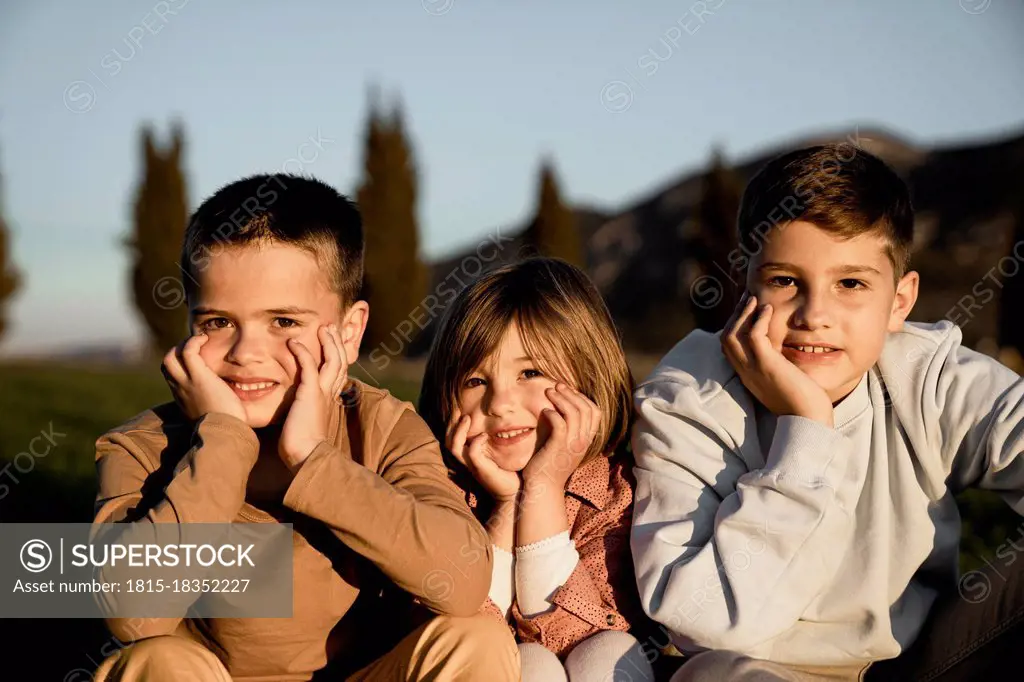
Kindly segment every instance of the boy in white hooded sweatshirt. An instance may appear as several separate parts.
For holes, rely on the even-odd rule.
[[[959,513],[953,495],[970,486],[996,491],[1020,514],[1024,510],[1024,383],[1011,369],[961,345],[960,328],[947,321],[931,324],[905,322],[918,297],[919,275],[909,269],[914,215],[906,185],[884,162],[851,145],[825,145],[791,152],[769,162],[746,187],[738,221],[741,246],[729,256],[730,266],[746,278],[746,291],[725,328],[716,335],[696,330],[678,343],[634,393],[638,417],[632,438],[638,487],[630,542],[644,611],[667,628],[676,647],[690,656],[672,680],[977,680],[1024,644],[1024,571],[1013,552],[958,580]]]

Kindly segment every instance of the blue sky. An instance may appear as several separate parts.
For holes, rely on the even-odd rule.
[[[13,327],[0,346],[0,353],[17,354],[83,343],[140,339],[141,330],[126,290],[128,264],[120,240],[130,227],[130,204],[139,170],[138,127],[150,120],[164,137],[173,118],[180,117],[187,131],[186,169],[191,207],[227,182],[256,171],[301,170],[353,193],[359,179],[368,84],[374,81],[403,100],[421,176],[420,221],[425,254],[433,258],[496,228],[522,221],[532,208],[536,169],[542,154],[552,153],[569,200],[614,208],[683,171],[701,167],[716,142],[734,159],[799,135],[856,124],[882,126],[920,145],[988,139],[1024,129],[1024,4],[1016,0],[964,0],[753,3],[749,0],[615,1],[379,0],[375,2],[275,2],[268,0],[107,0],[99,4],[14,0],[0,4],[0,166],[5,216],[13,232],[13,255],[28,280],[9,311]]]

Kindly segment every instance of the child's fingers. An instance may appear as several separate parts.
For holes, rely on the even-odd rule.
[[[188,375],[178,356],[179,350],[177,346],[168,351],[165,355],[161,367],[161,371],[168,383],[178,386],[186,384],[188,380]]]
[[[212,370],[209,369],[200,355],[200,350],[210,338],[205,334],[199,334],[190,337],[183,343],[181,351],[181,360],[189,377],[193,381],[197,381],[208,373],[212,374]]]
[[[741,312],[728,334],[723,333],[722,340],[723,349],[735,367],[749,365],[751,359],[749,350],[747,347],[746,338],[749,333],[747,322],[756,305],[757,300],[755,296],[750,296]]]
[[[445,432],[445,444],[449,449],[451,448],[454,435],[456,429],[460,424],[462,417],[461,410],[456,406],[446,425]]]
[[[546,418],[550,426],[551,432],[545,444],[545,448],[550,444],[563,442],[566,436],[567,428],[565,420],[557,410],[549,409],[542,410],[541,416]]]
[[[498,468],[496,463],[491,459],[486,451],[486,445],[489,437],[485,431],[473,437],[464,451],[464,463],[473,477],[483,484],[482,478],[486,478],[490,471]]]
[[[759,311],[758,317],[751,328],[749,338],[749,342],[753,357],[756,363],[760,366],[764,366],[766,362],[770,362],[771,355],[774,351],[767,333],[768,331],[772,313],[772,309],[770,305],[765,305]]]
[[[296,396],[307,393],[314,388],[318,389],[318,372],[315,359],[307,347],[296,339],[289,339],[288,346],[292,351],[296,358],[299,365],[299,384],[296,391]]]
[[[745,291],[738,302],[723,328],[722,336],[723,338],[727,335],[735,331],[738,320],[746,308],[751,297],[749,291]]]
[[[456,423],[449,446],[449,449],[459,462],[466,466],[465,452],[466,448],[466,442],[471,420],[467,417],[462,417]]]
[[[327,326],[320,326],[317,331],[317,336],[321,346],[323,357],[323,362],[318,374],[319,384],[325,395],[337,396],[335,390],[340,364],[339,354],[335,340]]]
[[[587,434],[588,446],[598,435],[601,429],[604,414],[601,409],[585,395],[578,392],[578,394],[584,403],[586,411],[585,414],[589,420],[587,423],[589,430]]]
[[[577,454],[585,452],[593,437],[591,408],[593,404],[589,402],[583,394],[567,386],[564,391],[564,395],[575,407],[574,420],[567,421],[568,434],[571,439],[568,444],[570,452]]]
[[[330,327],[331,335],[338,353],[338,357],[339,365],[337,374],[340,385],[338,391],[342,390],[347,382],[349,366],[347,355],[341,336],[341,332],[334,323]]]
[[[756,316],[750,328],[750,338],[761,337],[767,338],[768,333],[773,310],[770,304],[766,304],[759,308]]]
[[[582,426],[581,417],[581,407],[576,401],[573,396],[573,389],[562,383],[558,383],[554,389],[550,389],[555,408],[562,414],[565,420],[569,435],[572,436],[576,434]]]

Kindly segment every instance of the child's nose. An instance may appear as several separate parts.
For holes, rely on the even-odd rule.
[[[807,292],[803,297],[793,316],[794,320],[799,326],[811,329],[825,328],[831,325],[831,307],[827,294],[815,292]]]
[[[225,359],[236,364],[244,364],[256,361],[260,359],[265,355],[266,349],[266,340],[256,333],[239,330],[235,335]]]
[[[486,401],[485,408],[488,414],[495,416],[508,413],[515,405],[514,391],[510,388],[506,387],[497,386],[490,388],[485,399]]]

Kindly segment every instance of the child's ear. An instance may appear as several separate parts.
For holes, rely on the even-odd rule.
[[[904,323],[911,312],[917,300],[919,287],[919,274],[915,271],[910,271],[904,275],[897,284],[892,310],[890,316],[888,328],[888,332],[898,332],[902,330]]]
[[[345,313],[339,325],[343,347],[349,364],[353,364],[358,360],[361,341],[365,331],[369,315],[369,307],[367,301],[355,301]]]

